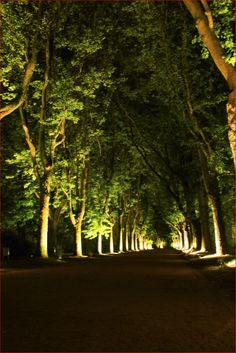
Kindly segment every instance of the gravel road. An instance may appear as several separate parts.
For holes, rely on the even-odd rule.
[[[107,256],[100,256],[93,259],[73,260],[53,266],[44,266],[32,268],[10,268],[2,272],[2,351],[7,352],[135,352],[235,352],[234,337],[234,303],[211,283],[202,273],[190,266],[188,261],[176,251],[162,249]]]

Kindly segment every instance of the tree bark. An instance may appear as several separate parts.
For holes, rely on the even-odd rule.
[[[102,234],[100,233],[98,233],[98,237],[97,235],[98,239],[97,248],[98,254],[100,254],[101,256],[102,252]]]
[[[131,234],[131,250],[134,251],[135,251],[135,238],[134,240],[135,234],[135,228],[133,227]]]
[[[47,258],[48,256],[48,223],[50,207],[50,194],[51,170],[49,170],[45,172],[41,186],[41,199],[40,220],[40,231],[38,245],[38,254],[40,257]]]
[[[200,149],[199,151],[199,156],[201,164],[202,172],[202,178],[205,190],[206,191],[212,213],[214,229],[214,235],[215,247],[217,254],[227,253],[227,243],[226,239],[224,222],[223,217],[221,202],[219,189],[216,172],[213,165],[210,166],[208,171],[208,162],[206,157]]]
[[[141,234],[139,238],[139,250],[144,250],[144,244],[143,235]]]
[[[113,226],[111,226],[110,235],[109,242],[110,254],[113,254],[114,252],[114,243],[113,230]]]
[[[188,249],[189,251],[190,246],[188,232],[187,225],[185,221],[182,225],[183,242],[183,249],[187,251]]]
[[[77,218],[75,226],[76,234],[76,256],[80,257],[83,256],[82,245],[82,225],[85,213],[86,207],[86,196],[88,180],[88,161],[84,159],[84,165],[83,172],[81,178],[81,196],[80,207]]]
[[[123,241],[124,225],[124,221],[123,223],[124,218],[124,214],[123,211],[119,217],[119,252],[123,252],[124,247]]]
[[[209,214],[208,197],[202,181],[201,182],[198,195],[199,208],[200,220],[201,231],[202,235],[202,239],[201,250],[205,249],[207,251],[210,253],[214,253],[216,249],[215,248],[214,240],[212,235],[210,231],[209,220]]]
[[[130,250],[129,242],[130,232],[130,223],[129,219],[130,217],[130,213],[128,213],[128,214],[125,221],[125,250],[128,251]]]

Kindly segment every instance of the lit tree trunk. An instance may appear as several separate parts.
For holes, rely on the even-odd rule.
[[[212,212],[213,221],[215,237],[215,246],[216,252],[218,255],[222,255],[222,254],[227,252],[227,246],[225,234],[225,229],[223,217],[222,213],[222,209],[217,178],[214,172],[209,176],[210,181],[209,182],[209,186],[208,193],[209,201]]]
[[[214,253],[216,249],[215,250],[214,240],[212,235],[210,231],[209,222],[209,214],[208,197],[202,181],[201,182],[199,192],[198,194],[199,206],[200,221],[202,237],[202,241],[201,250],[206,250],[210,253]]]
[[[76,239],[75,241],[76,245],[76,256],[81,257],[83,256],[82,249],[82,223],[84,215],[84,213],[82,209],[79,216],[80,217],[78,217],[75,230],[76,230],[76,235],[75,233]]]
[[[211,12],[207,4],[207,0],[203,1],[195,0],[183,0],[186,7],[192,16],[195,22],[196,27],[203,42],[206,46],[210,53],[212,58],[220,72],[227,82],[230,92],[228,97],[228,101],[226,105],[226,110],[228,117],[228,125],[229,131],[228,135],[233,158],[234,163],[235,175],[235,182],[236,180],[236,120],[235,89],[235,68],[230,64],[226,62],[222,47],[219,40],[216,36],[213,29],[213,20]],[[236,198],[235,196],[234,213],[234,219],[236,224]],[[236,235],[236,226],[234,229],[234,235]]]
[[[188,232],[187,225],[185,221],[182,225],[183,241],[183,246],[184,250],[189,250],[190,246]]]
[[[193,195],[192,196],[191,190],[189,185],[183,185],[184,189],[184,194],[186,202],[186,215],[188,226],[189,232],[188,230],[190,247],[192,247],[196,249],[196,250],[200,250],[201,246],[201,232],[199,235],[198,229],[198,225],[197,218],[195,210]]]
[[[122,213],[119,218],[119,222],[120,220],[119,225],[120,223],[119,232],[119,252],[123,252],[123,231],[124,227],[123,229],[124,226],[123,221],[124,217],[124,213]]]
[[[143,235],[141,234],[139,238],[139,248],[140,250],[144,250],[144,246]]]
[[[184,248],[183,234],[182,233],[179,229],[178,231],[179,241],[179,250],[183,250]]]
[[[75,227],[76,233],[76,256],[80,257],[83,256],[82,245],[82,225],[85,213],[86,205],[86,196],[88,180],[88,162],[85,158],[84,160],[84,164],[83,171],[81,178],[81,188],[80,193],[81,199],[79,207],[79,211]]]
[[[135,251],[139,251],[139,246],[137,234],[135,232]]]
[[[147,244],[147,240],[145,236],[144,240],[143,245],[144,243],[144,250],[147,250],[148,248]]]
[[[204,185],[208,198],[210,206],[212,213],[214,229],[214,236],[216,253],[220,255],[227,251],[227,244],[226,240],[224,222],[222,213],[222,209],[220,196],[218,183],[216,173],[214,169],[214,166],[210,166],[210,171],[209,173],[207,159],[205,155],[200,150],[199,153],[201,164],[203,181]]]
[[[97,237],[98,239],[97,247],[98,253],[99,254],[101,255],[102,253],[102,234],[99,232]]]
[[[62,211],[66,204],[66,200],[64,200],[60,206],[56,208],[51,207],[50,209],[49,222],[49,227],[48,246],[48,250],[55,255],[56,252],[57,254],[60,248],[61,250],[61,239],[59,239],[57,231]],[[53,195],[51,195],[51,203],[53,203]]]
[[[129,212],[127,218],[126,216],[125,229],[125,247],[126,251],[129,251],[130,247],[129,248],[129,243],[130,229],[129,220],[130,214]]]
[[[110,253],[113,254],[114,252],[114,245],[113,230],[113,226],[111,226],[109,241]]]
[[[139,214],[139,201],[136,205],[136,207],[134,211],[135,212],[134,217],[132,224],[131,239],[131,249],[132,251],[136,251],[137,249],[137,240],[136,231],[137,225]],[[132,213],[133,215],[133,212]]]
[[[216,253],[217,255],[221,255],[223,254],[223,250],[221,238],[221,234],[219,224],[219,217],[218,212],[215,201],[213,198],[210,201],[211,205],[213,220],[214,229],[215,237],[215,245]]]
[[[48,224],[50,205],[50,176],[51,170],[49,170],[45,173],[41,187],[41,194],[40,198],[41,200],[40,221],[40,231],[38,245],[38,254],[40,257],[47,258],[48,256]]]
[[[136,229],[135,221],[134,223],[131,234],[131,250],[134,251],[135,251],[135,227]]]
[[[48,38],[45,45],[45,60],[44,79],[41,96],[40,118],[39,123],[39,151],[41,164],[44,171],[44,175],[41,181],[41,194],[40,196],[42,201],[41,214],[41,225],[39,241],[39,252],[40,256],[45,258],[48,257],[48,228],[50,196],[50,181],[51,174],[53,167],[53,158],[56,147],[64,140],[62,139],[58,143],[56,142],[57,138],[60,134],[60,132],[58,132],[52,142],[51,147],[50,154],[46,154],[45,128],[46,116],[46,97],[49,80],[49,65],[50,57],[49,38]]]

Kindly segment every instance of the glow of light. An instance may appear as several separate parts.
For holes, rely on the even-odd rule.
[[[184,248],[183,249],[182,251],[187,254],[190,254],[193,250],[194,249],[193,246],[192,247],[188,249]]]
[[[235,268],[236,266],[236,260],[234,259],[230,261],[225,263],[226,266],[231,268]]]
[[[202,250],[195,251],[191,251],[190,254],[191,255],[195,255],[203,253],[205,253],[205,249],[200,249]]]
[[[224,258],[229,256],[229,254],[222,255],[218,256],[220,255],[216,253],[214,254],[206,255],[199,257],[202,259],[207,259],[210,258],[208,259],[213,258]]]

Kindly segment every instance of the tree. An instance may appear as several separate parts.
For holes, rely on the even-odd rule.
[[[206,46],[210,53],[210,54],[218,69],[226,81],[228,85],[229,90],[228,101],[226,106],[226,110],[228,115],[228,125],[229,131],[228,135],[234,162],[235,176],[236,174],[236,122],[235,93],[235,74],[234,67],[226,58],[223,52],[221,44],[214,31],[213,22],[213,18],[212,13],[208,4],[207,0],[196,1],[194,0],[184,0],[184,4],[192,16],[195,22],[196,27],[201,38],[203,42]],[[225,12],[227,13],[232,10],[233,2],[226,2],[222,5],[225,7]],[[236,203],[235,205],[235,213],[236,211]]]

